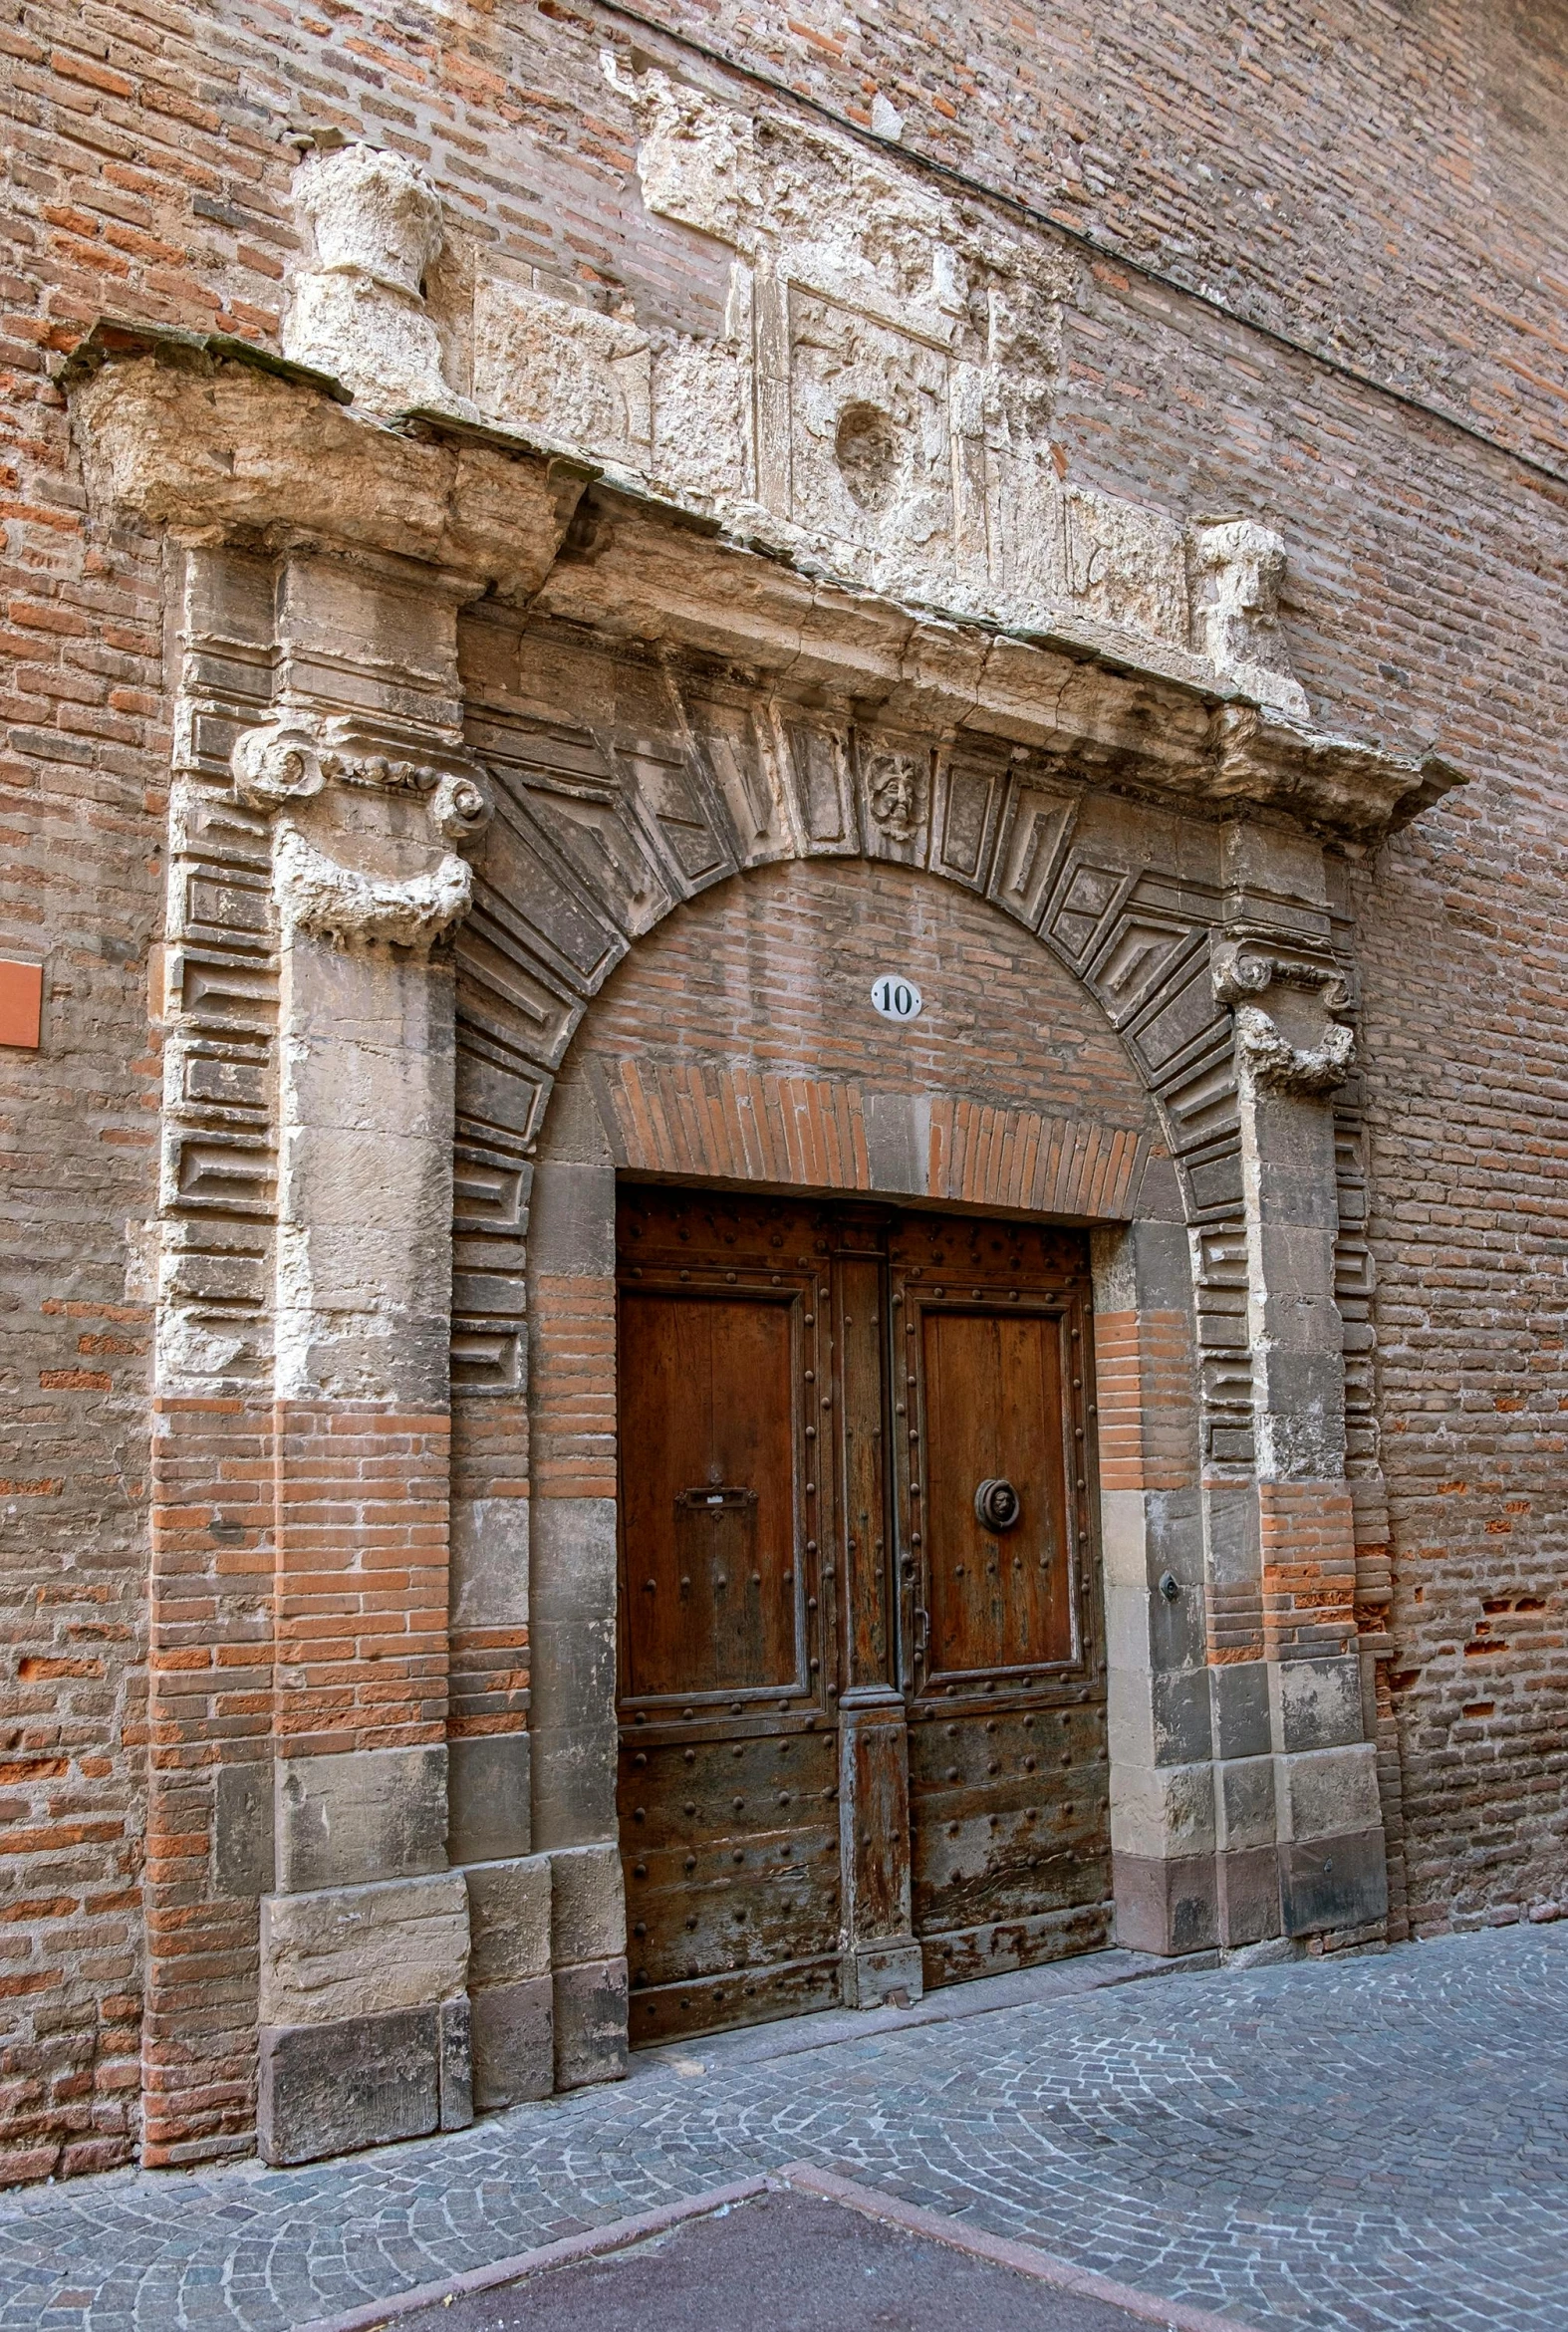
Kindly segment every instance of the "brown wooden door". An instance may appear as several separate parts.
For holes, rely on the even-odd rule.
[[[1080,1239],[1057,1230],[910,1213],[890,1239],[900,1512],[903,1526],[911,1794],[913,1919],[927,1987],[1102,1946],[1111,1922],[1102,1595],[1094,1548],[1093,1395],[1087,1281]]]
[[[620,1817],[627,1886],[634,2043],[827,2006],[883,1961],[878,1940],[916,1937],[927,1985],[1093,1946],[1107,1935],[1106,1770],[1098,1580],[1090,1556],[1092,1399],[1082,1238],[1070,1233],[870,1208],[627,1185],[619,1209],[621,1491]],[[1017,1517],[997,1490],[976,1507],[982,1483],[1011,1485]]]
[[[835,1654],[832,1608],[823,1609],[821,1547],[831,1537],[832,1482],[818,1479],[822,1421],[816,1384],[828,1365],[815,1266],[815,1220],[797,1205],[628,1187],[620,1205],[621,1627],[619,1807],[628,1903],[634,2044],[833,2004],[839,1997],[840,1861],[835,1735],[822,1683]]]

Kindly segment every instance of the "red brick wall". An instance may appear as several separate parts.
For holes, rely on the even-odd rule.
[[[0,31],[11,92],[1,354],[0,946],[47,959],[45,1046],[0,1054],[0,1118],[8,1149],[0,1512],[7,1660],[0,1906],[0,2087],[15,2100],[23,2176],[127,2140],[80,2117],[84,2066],[122,2066],[135,1991],[146,1428],[143,1288],[128,1276],[125,1225],[150,1212],[157,1064],[146,1036],[147,949],[157,935],[167,709],[161,678],[162,577],[153,546],[88,532],[54,365],[101,309],[272,337],[293,236],[286,209],[292,124],[323,121],[426,158],[468,234],[556,277],[629,298],[645,321],[710,328],[723,295],[720,255],[642,211],[629,172],[633,129],[596,58],[627,26],[581,5],[292,11],[104,3],[13,10]],[[1435,736],[1477,780],[1354,879],[1365,963],[1384,1437],[1394,1499],[1397,1663],[1414,1894],[1428,1924],[1568,1893],[1562,1781],[1568,1740],[1560,1269],[1564,878],[1561,679],[1568,493],[1488,447],[1114,264],[1077,259],[1053,427],[1068,474],[1192,514],[1236,508],[1273,518],[1293,547],[1284,624],[1320,716],[1397,741]],[[938,155],[1282,331],[1567,469],[1560,265],[1568,117],[1562,12],[1523,0],[1397,7],[1291,0],[1225,13],[1200,0],[968,5],[853,15],[831,0],[754,8],[656,0],[668,18],[853,116],[880,90],[907,116],[906,147]]]
[[[214,1788],[219,1767],[270,1761],[274,1708],[274,1584],[276,1565],[276,1417],[272,1403],[219,1400],[160,1401],[153,1424],[149,1625],[149,1754],[144,1891],[146,2010],[140,2038],[144,2157],[153,2166],[247,2149],[254,2121],[257,1926],[256,1901],[221,1896],[214,1878]],[[136,2124],[129,2118],[121,2143],[130,2152]]]
[[[1196,1382],[1190,1323],[1179,1311],[1097,1312],[1094,1323],[1100,1478],[1106,1490],[1163,1490],[1192,1487],[1197,1476]]]
[[[719,886],[665,918],[615,971],[578,1033],[573,1059],[598,1055],[610,1086],[620,1091],[624,1063],[635,1063],[640,1092],[662,1069],[733,1063],[798,1095],[811,1159],[827,1166],[836,1151],[848,1185],[864,1165],[864,1142],[847,1116],[843,1145],[831,1141],[826,1118],[842,1090],[960,1096],[965,1104],[1087,1118],[1159,1137],[1153,1106],[1100,1008],[1032,936],[989,904],[920,873],[872,862],[819,860],[762,869]],[[870,1006],[872,980],[889,967],[914,978],[925,998],[920,1017],[901,1027],[880,1019]],[[642,1164],[667,1170],[659,1128],[626,1104],[628,1136],[648,1146]],[[808,1156],[780,1138],[773,1180],[807,1179]],[[927,1156],[940,1170],[952,1150],[952,1112],[937,1112]],[[725,1172],[733,1152],[721,1123],[709,1142],[713,1162],[683,1170]],[[692,1115],[688,1139],[699,1147],[703,1128]],[[1014,1178],[1007,1160],[995,1177],[1006,1188]],[[1013,1139],[1026,1140],[1030,1128],[1018,1117]],[[805,1091],[813,1079],[829,1081],[817,1097]],[[820,1127],[809,1131],[813,1099]]]

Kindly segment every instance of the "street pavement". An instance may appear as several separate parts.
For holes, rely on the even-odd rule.
[[[126,2173],[15,2193],[0,2202],[0,2332],[284,2332],[735,2182],[804,2162],[1132,2286],[1262,2327],[1420,2328],[1420,2332],[1568,2332],[1568,1923],[1487,1931],[1354,1957],[1160,1975],[1084,1990],[1088,1964],[1005,2004],[945,2021],[807,2019],[637,2058],[630,2080],[489,2116],[469,2131],[286,2173],[247,2164],[197,2173]]]
[[[457,2297],[397,2320],[392,2332],[1148,2332],[1148,2322],[1094,2297],[1066,2291],[907,2230],[880,2224],[830,2202],[786,2192],[752,2199],[610,2257],[534,2274],[501,2290]]]

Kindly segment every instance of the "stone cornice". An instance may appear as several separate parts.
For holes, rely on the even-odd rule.
[[[1465,779],[1447,763],[1301,726],[1232,687],[1216,687],[1199,657],[1085,623],[1026,633],[884,597],[807,570],[773,546],[737,540],[717,522],[514,433],[427,409],[376,420],[346,406],[337,382],[236,341],[101,324],[65,370],[92,509],[103,519],[163,528],[185,541],[227,540],[280,548],[307,541],[438,568],[476,595],[487,591],[597,632],[744,664],[783,689],[921,730],[1029,745],[1058,758],[1067,774],[1194,805],[1279,812],[1320,833],[1368,843],[1400,826]]]

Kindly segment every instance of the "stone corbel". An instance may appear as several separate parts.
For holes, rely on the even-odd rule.
[[[339,946],[377,941],[416,950],[429,947],[466,913],[472,899],[472,876],[466,860],[447,853],[433,872],[398,882],[377,880],[337,863],[315,848],[297,828],[285,823],[278,833],[274,853],[274,890],[285,934],[302,931],[326,937]]]
[[[463,852],[475,842],[489,821],[491,806],[480,766],[461,753],[440,750],[425,760],[387,750],[389,740],[346,720],[320,721],[286,710],[275,721],[242,734],[231,756],[236,795],[247,807],[269,814],[306,810],[331,784],[418,802],[430,841],[415,848],[447,844],[434,864],[397,879],[342,865],[306,833],[293,816],[279,815],[273,851],[273,890],[285,937],[302,932],[324,936],[339,946],[379,943],[426,951],[460,921],[472,903],[472,874]]]
[[[1211,973],[1215,1001],[1233,1009],[1238,1059],[1261,1089],[1304,1097],[1330,1093],[1346,1083],[1355,1066],[1355,1036],[1348,1017],[1352,1009],[1351,985],[1340,965],[1304,954],[1285,956],[1242,941],[1217,942]],[[1258,999],[1275,987],[1304,999],[1314,999],[1321,1012],[1321,1033],[1313,1043],[1296,1042],[1300,1029],[1288,1033]]]

